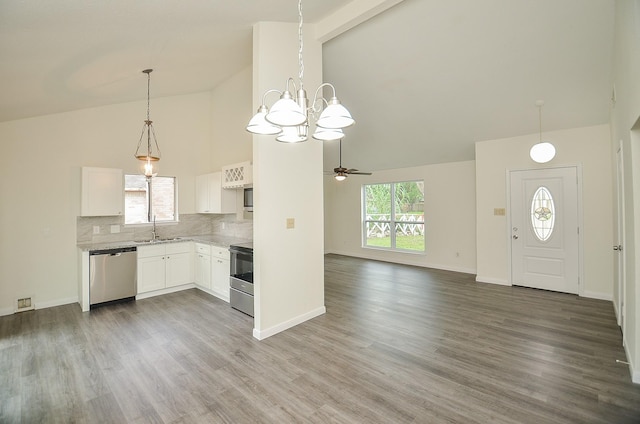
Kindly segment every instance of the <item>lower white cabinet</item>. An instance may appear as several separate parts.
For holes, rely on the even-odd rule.
[[[138,254],[137,284],[138,288],[138,293],[143,293],[182,285],[192,283],[194,280],[192,242],[185,242],[183,243],[172,243],[147,246],[139,246],[137,250]]]
[[[219,298],[225,301],[229,302],[229,287],[230,259],[228,249],[203,243],[195,242],[195,283],[198,287]]]
[[[229,302],[229,296],[230,254],[227,248],[215,246],[211,246],[211,270],[212,292],[218,297],[228,302]]]
[[[183,242],[138,246],[138,256],[137,285],[139,294],[169,289],[175,287],[194,283],[199,288],[229,303],[230,254],[227,248],[198,242]],[[163,294],[163,292],[153,294]]]
[[[211,261],[211,257],[210,253],[211,249],[210,245],[196,242],[195,245],[195,284],[199,287],[209,290],[212,288],[211,281],[212,268]]]

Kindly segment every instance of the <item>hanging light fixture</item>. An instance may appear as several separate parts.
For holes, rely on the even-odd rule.
[[[134,156],[142,162],[142,169],[143,173],[147,178],[151,178],[157,175],[158,170],[158,166],[157,162],[160,160],[161,154],[156,138],[152,123],[150,119],[150,74],[154,69],[147,69],[141,72],[147,74],[147,118],[144,122],[139,142]]]
[[[348,111],[340,102],[336,96],[335,87],[329,83],[322,83],[316,91],[312,102],[309,104],[306,92],[303,85],[304,68],[303,57],[303,44],[302,27],[303,23],[302,0],[298,0],[298,7],[299,20],[298,31],[299,48],[298,52],[299,70],[299,88],[293,78],[289,77],[286,82],[284,91],[272,89],[265,92],[260,106],[246,128],[249,132],[265,135],[276,135],[276,140],[283,142],[294,143],[306,141],[308,137],[308,131],[310,118],[315,118],[319,114],[316,123],[316,130],[312,137],[319,140],[337,140],[344,137],[342,129],[354,124],[354,120]],[[275,92],[280,94],[280,99],[269,109],[266,105],[266,95]],[[330,87],[332,91],[332,97],[328,100],[318,96],[323,87]],[[295,98],[289,90],[291,84],[296,94]]]
[[[539,109],[539,142],[532,146],[530,150],[530,156],[532,160],[538,163],[546,163],[550,161],[554,158],[556,152],[555,148],[553,144],[549,142],[542,142],[542,128],[541,109],[544,104],[544,100],[537,100],[536,105]]]

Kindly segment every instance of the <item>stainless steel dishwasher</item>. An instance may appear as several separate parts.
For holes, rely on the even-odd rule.
[[[136,247],[128,247],[114,249],[94,250],[89,252],[89,271],[90,275],[89,298],[90,308],[114,301],[134,300],[137,290],[137,251]]]

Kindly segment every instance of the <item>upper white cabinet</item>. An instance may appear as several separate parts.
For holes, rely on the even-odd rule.
[[[223,178],[222,183],[223,188],[239,188],[253,183],[252,174],[252,167],[251,162],[248,161],[226,166],[222,167],[222,174]]]
[[[219,214],[236,213],[236,190],[223,190],[222,185],[222,172],[213,173],[202,175],[196,177],[196,212],[201,213],[215,213]]]
[[[89,167],[82,167],[81,196],[81,216],[107,216],[122,215],[124,210],[124,181],[122,169]]]

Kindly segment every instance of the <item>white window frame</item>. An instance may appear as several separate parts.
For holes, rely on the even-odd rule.
[[[406,249],[398,248],[396,242],[396,225],[407,221],[398,221],[395,219],[396,215],[395,211],[396,205],[395,199],[396,195],[396,185],[404,183],[418,183],[420,182],[424,184],[424,180],[405,180],[407,181],[385,182],[367,184],[363,184],[361,188],[361,203],[362,207],[361,216],[362,225],[361,226],[361,245],[363,248],[398,252],[406,253],[421,254],[426,254],[426,225],[423,210],[423,220],[415,223],[423,225],[423,246],[422,250]],[[388,220],[377,220],[367,219],[367,208],[366,187],[375,185],[390,185],[390,203],[391,201],[390,215]],[[367,245],[367,230],[368,224],[372,222],[386,224],[389,226],[390,241],[390,247]],[[424,193],[423,195],[423,203],[424,201]]]
[[[153,191],[149,179],[147,182],[147,221],[143,222],[127,223],[127,219],[126,214],[127,214],[126,201],[126,181],[124,186],[125,194],[125,212],[124,214],[125,226],[144,226],[153,225],[154,219],[154,213],[151,200],[153,195]],[[162,176],[162,178],[172,178],[174,183],[173,191],[174,219],[158,219],[155,224],[176,224],[179,222],[178,205],[178,182],[177,177],[171,176]],[[126,180],[126,176],[138,176],[138,174],[125,174],[125,182]],[[151,178],[157,178],[156,176]]]

